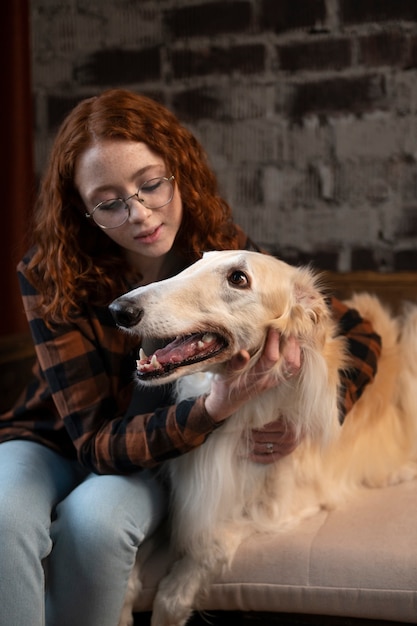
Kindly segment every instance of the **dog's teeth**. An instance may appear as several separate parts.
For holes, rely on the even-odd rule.
[[[157,358],[155,354],[151,357],[150,362],[148,357],[142,348],[140,348],[139,353],[140,358],[136,361],[137,369],[140,371],[146,371],[158,369],[161,369],[162,367]]]
[[[215,340],[215,335],[211,333],[205,333],[199,341],[198,340],[197,346],[200,350],[204,349],[206,346],[208,344]]]
[[[154,354],[151,359],[150,364],[153,368],[157,369],[161,367],[161,366],[155,354]]]

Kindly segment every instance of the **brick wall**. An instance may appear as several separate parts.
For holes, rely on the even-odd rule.
[[[342,270],[357,269],[401,270],[417,268],[417,0],[167,0],[32,0],[33,83],[36,121],[36,165],[41,173],[56,126],[76,101],[109,87],[124,86],[157,98],[177,113],[201,140],[218,175],[222,191],[234,208],[236,220],[260,243],[292,262],[313,261],[318,267]]]

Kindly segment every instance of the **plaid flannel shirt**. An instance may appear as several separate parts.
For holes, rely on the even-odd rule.
[[[37,315],[39,295],[26,276],[27,258],[18,265],[18,273],[23,301],[33,338],[37,356],[33,379],[13,408],[0,417],[0,442],[15,439],[28,439],[45,445],[69,457],[77,458],[82,465],[96,473],[128,473],[144,467],[152,467],[169,458],[186,452],[201,444],[218,425],[205,410],[204,399],[188,400],[173,404],[169,387],[147,389],[137,386],[134,381],[137,353],[136,343],[130,335],[119,330],[106,307],[89,307],[74,323],[64,324],[53,330],[48,329],[42,318]],[[346,335],[352,359],[352,367],[341,375],[341,417],[346,414],[375,375],[380,349],[380,339],[369,323],[338,300],[331,299],[330,305],[339,324],[341,334]],[[246,239],[246,247],[251,248],[250,242]]]

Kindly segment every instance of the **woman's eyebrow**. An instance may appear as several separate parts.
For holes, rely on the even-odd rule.
[[[165,164],[151,164],[143,167],[138,170],[133,174],[131,178],[133,179],[138,177],[153,169],[159,168],[162,170],[166,169]],[[115,189],[117,188],[117,185],[112,184],[108,183],[104,183],[104,184],[97,187],[93,189],[93,194],[97,194],[103,192]]]

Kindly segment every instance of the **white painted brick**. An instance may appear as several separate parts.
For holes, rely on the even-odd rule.
[[[386,80],[386,88],[388,100],[391,104],[390,109],[397,112],[399,115],[416,114],[417,110],[417,70],[413,69],[400,73],[387,73]]]
[[[304,169],[312,159],[325,159],[330,157],[332,146],[332,130],[330,126],[321,124],[317,117],[311,116],[301,125],[290,126],[287,124],[285,131],[285,157],[287,161],[302,169]]]
[[[340,160],[363,158],[363,157],[380,159],[400,152],[402,144],[401,137],[404,133],[404,121],[394,117],[391,112],[376,112],[359,119],[352,115],[341,118],[333,118],[331,122],[334,132],[334,146],[336,158]]]
[[[412,157],[417,162],[417,116],[408,116],[404,123],[405,129],[403,139],[402,149],[405,155]]]

